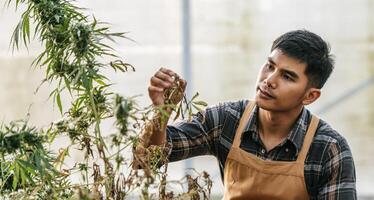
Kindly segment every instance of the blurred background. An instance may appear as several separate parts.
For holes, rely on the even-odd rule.
[[[320,100],[308,108],[327,121],[347,139],[354,155],[357,177],[357,189],[360,199],[374,199],[374,144],[374,0],[319,0],[309,1],[287,0],[144,0],[131,1],[127,0],[91,0],[74,2],[80,6],[87,8],[86,13],[95,15],[97,19],[111,23],[113,31],[130,32],[126,35],[137,42],[121,39],[114,46],[125,60],[135,66],[136,72],[117,74],[111,71],[107,72],[114,85],[112,90],[126,96],[142,95],[137,99],[140,105],[145,106],[151,103],[147,96],[147,89],[150,77],[161,67],[169,67],[189,80],[189,94],[200,92],[200,98],[212,105],[218,102],[252,98],[258,70],[267,58],[273,40],[282,33],[296,29],[307,29],[320,35],[329,42],[336,59],[335,71],[325,86]],[[30,112],[30,124],[45,128],[52,121],[59,118],[57,106],[52,110],[52,104],[48,99],[49,89],[47,85],[42,86],[38,93],[34,93],[44,76],[43,70],[30,68],[31,61],[41,52],[42,48],[38,41],[33,41],[28,49],[21,47],[19,51],[13,51],[9,46],[11,35],[20,18],[22,8],[16,12],[13,4],[7,9],[5,2],[0,0],[0,120],[5,123],[12,120],[25,118],[27,112]],[[179,179],[185,174],[185,168],[194,167],[199,171],[206,170],[213,176],[213,195],[222,196],[223,189],[219,174],[217,162],[214,157],[204,156],[170,164],[169,169],[170,179]],[[73,155],[71,159],[79,159],[78,155]],[[65,105],[69,104],[66,98]]]

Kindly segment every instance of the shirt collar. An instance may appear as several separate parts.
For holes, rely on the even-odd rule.
[[[309,123],[310,119],[310,111],[309,111],[305,108],[303,108],[295,123],[292,128],[287,137],[287,140],[291,142],[296,148],[296,156],[301,149],[304,141],[304,139]],[[258,128],[257,124],[258,114],[258,106],[256,105],[252,111],[248,122],[244,129],[244,133],[248,132],[254,134],[257,138],[258,136]]]
[[[296,154],[301,150],[304,140],[309,124],[310,118],[310,112],[305,108],[304,107],[300,114],[289,134],[287,138],[287,139],[295,145],[297,151]]]

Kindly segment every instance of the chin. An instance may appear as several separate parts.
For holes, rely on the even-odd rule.
[[[256,95],[254,100],[257,106],[262,109],[264,110],[271,111],[280,111],[282,110],[281,106],[276,104],[277,103],[273,101],[275,100],[265,100],[261,98]]]
[[[255,100],[254,100],[257,106],[262,109],[267,110],[273,110],[274,105],[271,104],[271,102],[269,102],[260,98],[260,96],[259,98],[257,94],[255,97]]]

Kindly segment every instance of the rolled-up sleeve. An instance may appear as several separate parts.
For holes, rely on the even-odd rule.
[[[169,156],[168,154],[169,161],[176,161],[188,158],[201,155],[215,155],[217,151],[217,142],[222,130],[222,127],[224,119],[224,110],[225,104],[218,104],[218,105],[209,107],[205,109],[205,111],[197,113],[193,116],[191,121],[181,121],[167,126],[167,134],[168,146],[170,147]]]

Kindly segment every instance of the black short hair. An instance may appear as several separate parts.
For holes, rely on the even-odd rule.
[[[305,73],[308,78],[308,82],[311,87],[322,88],[332,72],[334,67],[334,62],[333,55],[330,54],[330,47],[321,37],[316,34],[306,30],[294,30],[286,33],[278,37],[272,44],[271,51],[275,49],[279,49],[285,54],[289,56],[297,59],[307,64],[306,68]]]

